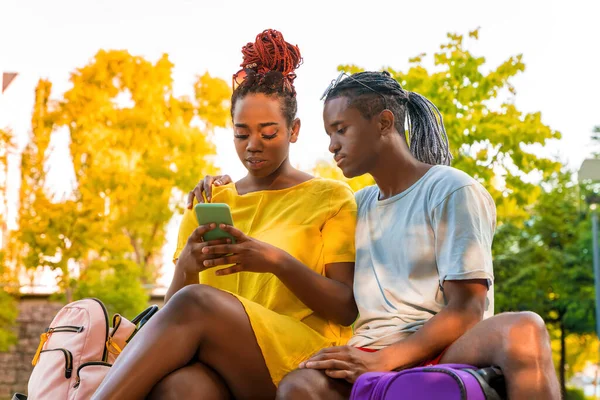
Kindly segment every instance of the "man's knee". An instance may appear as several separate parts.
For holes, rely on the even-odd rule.
[[[508,329],[508,333],[505,339],[505,348],[506,356],[511,362],[527,363],[541,359],[550,356],[549,337],[544,321],[538,314],[531,312],[514,313],[512,320]]]

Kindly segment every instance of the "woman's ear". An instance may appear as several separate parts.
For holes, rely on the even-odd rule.
[[[290,143],[295,143],[298,139],[300,129],[301,125],[301,122],[299,118],[296,118],[293,122],[290,137]]]

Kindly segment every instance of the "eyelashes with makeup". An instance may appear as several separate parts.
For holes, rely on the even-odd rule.
[[[278,132],[273,133],[275,134],[269,135],[264,135],[263,133],[262,138],[268,140],[274,139],[277,136]],[[237,139],[247,139],[249,135],[244,135],[234,134],[234,137]]]

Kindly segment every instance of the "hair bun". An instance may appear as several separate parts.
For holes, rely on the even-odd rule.
[[[298,46],[286,42],[281,32],[272,29],[268,29],[257,35],[255,42],[246,44],[242,49],[243,61],[240,66],[244,69],[252,69],[259,73],[264,74],[270,71],[277,71],[285,75],[293,73],[302,63],[302,58]]]
[[[240,77],[246,78],[244,84],[259,85],[265,84],[264,79],[268,77],[268,86],[282,86],[295,97],[295,90],[293,85],[296,75],[294,72],[303,62],[298,46],[293,45],[285,41],[280,31],[269,29],[258,34],[254,43],[248,43],[242,48],[243,62],[239,65],[243,68],[233,76],[234,82]]]

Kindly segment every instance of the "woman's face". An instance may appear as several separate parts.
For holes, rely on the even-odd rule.
[[[293,122],[292,127],[288,126],[282,110],[281,100],[275,96],[268,96],[258,93],[248,95],[236,101],[233,114],[234,136],[234,142],[238,156],[250,174],[257,177],[266,177],[278,170],[281,165],[288,159],[290,143],[296,142],[300,125],[298,118]]]

